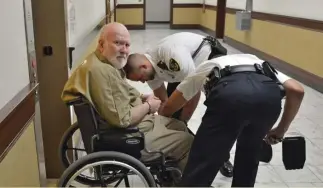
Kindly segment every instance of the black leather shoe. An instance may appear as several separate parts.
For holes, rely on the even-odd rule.
[[[230,161],[226,161],[220,169],[221,174],[226,177],[232,177],[233,175],[233,166],[231,162]]]

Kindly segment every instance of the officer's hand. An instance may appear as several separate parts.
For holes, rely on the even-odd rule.
[[[159,99],[158,97],[157,97],[153,94],[146,94],[142,95],[142,101],[145,102],[150,99],[152,98]]]
[[[162,102],[159,108],[158,113],[160,115],[162,115],[163,111],[163,107],[165,106],[166,102]]]
[[[150,112],[153,113],[157,112],[161,104],[161,100],[157,99],[154,97],[147,99],[147,102],[150,104],[151,110]]]
[[[268,132],[265,138],[265,141],[269,144],[273,145],[278,143],[282,141],[285,133],[285,131],[279,127],[276,127],[274,128]]]

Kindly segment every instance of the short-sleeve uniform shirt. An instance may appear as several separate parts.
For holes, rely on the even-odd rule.
[[[229,55],[223,56],[209,60],[206,61],[202,63],[196,68],[195,72],[191,74],[187,77],[178,85],[177,89],[181,92],[182,92],[183,96],[186,100],[190,100],[198,91],[203,91],[203,86],[205,83],[207,79],[207,77],[211,70],[216,66],[219,70],[224,68],[228,65],[232,66],[239,65],[252,65],[256,63],[262,64],[265,60],[260,59],[254,55],[248,54],[232,54],[234,55]],[[290,79],[290,77],[278,71],[277,70],[278,74],[276,74],[276,75],[280,83],[282,83],[282,84],[289,79]]]
[[[207,59],[211,52],[210,46],[206,43],[197,54],[193,59],[192,57],[194,53],[203,41],[204,36],[198,34],[186,32],[180,32],[166,37],[157,43],[156,47],[148,51],[145,55],[149,60],[152,64],[156,72],[155,78],[147,82],[151,89],[157,89],[165,82],[173,83],[174,82],[180,82],[186,78],[189,74],[195,71],[195,67]]]

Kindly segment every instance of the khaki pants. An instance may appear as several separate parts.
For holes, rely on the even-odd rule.
[[[145,134],[145,146],[146,150],[153,152],[154,151],[159,151],[165,154],[166,157],[171,157],[179,160],[179,168],[183,171],[185,167],[190,149],[194,138],[188,131],[186,125],[182,122],[178,120],[157,115],[153,115],[147,122],[147,119],[138,126]],[[143,150],[142,155],[142,160],[145,161],[153,160],[159,156],[158,154],[150,154]]]

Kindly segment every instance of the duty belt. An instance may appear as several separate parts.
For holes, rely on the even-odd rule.
[[[277,73],[277,72],[268,62],[264,62],[262,65],[255,63],[257,64],[251,65],[245,65],[227,66],[224,68],[220,70],[216,67],[212,69],[212,70],[207,77],[208,79],[204,86],[205,94],[207,98],[211,91],[211,90],[218,82],[221,78],[237,73],[244,72],[255,72],[266,76],[269,77],[277,83],[281,91],[282,97],[284,97],[285,93],[284,89],[282,85],[277,78],[275,73]]]

